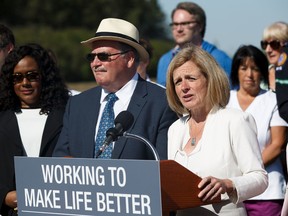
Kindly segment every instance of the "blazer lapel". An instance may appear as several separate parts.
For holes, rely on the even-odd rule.
[[[134,121],[132,125],[128,131],[126,132],[130,132],[133,128],[137,119],[147,100],[146,97],[148,93],[147,90],[147,84],[145,80],[143,80],[139,75],[139,78],[135,89],[127,109],[134,117]],[[112,158],[119,158],[127,142],[127,139],[121,139],[115,142],[114,149],[112,153]]]
[[[50,145],[51,140],[56,136],[58,136],[62,128],[63,122],[63,118],[64,110],[55,110],[51,112],[48,115],[45,125],[42,138],[39,156],[45,156],[45,150],[46,150],[48,145]]]
[[[88,144],[88,147],[83,151],[86,151],[84,155],[86,155],[90,157],[94,157],[95,140],[96,126],[99,115],[100,105],[101,92],[101,88],[99,87],[95,87],[97,88],[92,89],[91,95],[89,95],[90,104],[88,105],[90,106],[85,109],[85,119],[84,119],[82,127],[85,129],[83,138],[84,142]]]

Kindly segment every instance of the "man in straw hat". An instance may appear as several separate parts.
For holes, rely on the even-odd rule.
[[[162,88],[141,78],[136,71],[140,60],[147,60],[149,57],[147,51],[139,43],[139,34],[137,28],[132,24],[122,19],[108,18],[102,20],[95,34],[95,36],[81,43],[91,48],[91,53],[86,55],[98,86],[71,98],[68,103],[64,117],[64,126],[54,152],[54,156],[60,157],[67,156],[89,158],[98,157],[97,154],[101,148],[96,146],[100,139],[97,135],[102,127],[102,114],[106,116],[106,110],[107,98],[114,93],[117,97],[112,105],[114,112],[114,117],[118,115],[121,111],[126,110],[132,114],[134,118],[132,125],[126,132],[138,135],[150,141],[155,147],[161,159],[167,159],[167,131],[169,126],[178,118],[176,114],[171,111],[166,100],[165,89]],[[109,152],[108,148],[112,148],[112,155],[104,158],[127,159],[154,159],[153,154],[144,143],[133,139],[128,139],[121,137],[111,144],[104,150],[100,156]]]

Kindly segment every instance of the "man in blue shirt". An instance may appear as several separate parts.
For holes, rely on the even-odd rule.
[[[166,75],[168,66],[172,59],[178,52],[178,51],[188,43],[191,43],[195,45],[200,47],[212,55],[224,70],[229,78],[231,67],[231,59],[226,53],[219,49],[214,45],[207,42],[203,40],[205,34],[206,26],[206,16],[204,11],[201,7],[196,4],[192,2],[185,2],[177,4],[177,7],[173,10],[171,15],[172,21],[170,25],[172,30],[173,37],[176,43],[175,47],[163,55],[161,57],[158,63],[157,74],[157,83],[166,86]]]

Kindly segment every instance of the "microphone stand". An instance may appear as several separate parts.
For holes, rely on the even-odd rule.
[[[138,135],[133,134],[125,132],[123,134],[124,137],[131,138],[144,142],[146,145],[147,146],[148,146],[153,153],[155,160],[158,161],[160,160],[160,158],[154,146],[146,139]]]

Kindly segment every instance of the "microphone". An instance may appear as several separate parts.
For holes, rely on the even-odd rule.
[[[134,118],[132,114],[128,111],[121,111],[117,116],[114,121],[116,127],[110,128],[106,131],[106,138],[103,143],[103,144],[94,157],[97,158],[103,153],[106,148],[112,141],[116,141],[120,135],[121,136],[122,136],[124,132],[128,130],[132,125],[134,121]]]

